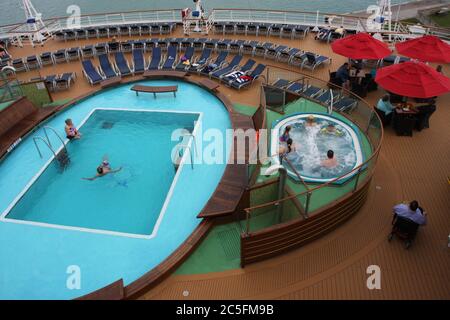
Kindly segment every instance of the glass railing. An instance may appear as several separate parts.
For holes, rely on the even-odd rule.
[[[325,183],[304,182],[300,180],[295,181],[288,177],[285,189],[280,193],[277,177],[267,177],[260,173],[269,165],[261,163],[263,167],[259,174],[256,185],[250,188],[250,207],[245,209],[246,219],[240,223],[244,233],[248,234],[259,231],[296,219],[307,219],[319,213],[325,208],[337,203],[352,195],[357,195],[372,177],[376,166],[383,136],[383,129],[380,119],[372,107],[363,99],[351,92],[309,75],[273,66],[268,66],[265,76],[266,83],[263,84],[263,89],[266,93],[261,102],[267,109],[267,128],[270,132],[273,120],[293,114],[310,112],[328,114],[332,110],[331,116],[357,127],[361,136],[360,142],[364,155],[363,162],[352,169]],[[331,89],[337,97],[333,109],[329,103],[322,102],[313,97],[307,96],[302,93],[295,93],[272,86],[278,79],[285,79],[294,82],[298,82],[307,87],[317,87],[324,92]],[[355,102],[350,108],[340,109],[336,107],[342,99]],[[269,103],[277,100],[270,96],[276,91],[278,102],[275,106]],[[289,169],[289,163],[284,162],[287,169]]]

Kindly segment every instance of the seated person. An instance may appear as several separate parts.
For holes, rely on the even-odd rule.
[[[290,134],[291,126],[287,125],[283,133],[279,138],[280,142],[287,142],[290,138]]]
[[[326,40],[331,32],[332,32],[330,28],[322,28],[317,34],[315,37],[316,40]]]
[[[334,151],[330,150],[328,150],[327,155],[327,159],[323,160],[321,163],[321,165],[327,168],[333,168],[337,166],[338,164],[336,157],[334,155]]]
[[[113,173],[119,172],[122,168],[121,166],[120,168],[115,170],[111,169],[111,167],[108,161],[107,160],[103,160],[101,164],[97,167],[97,172],[96,176],[89,178],[83,178],[81,179],[92,181],[100,177],[102,177],[108,174]]]
[[[389,124],[392,118],[392,113],[395,108],[390,102],[390,96],[387,94],[386,93],[378,102],[376,108],[381,111],[385,113],[384,114],[386,118],[386,122]]]
[[[317,124],[314,116],[313,115],[309,115],[307,118],[305,125],[307,127],[313,127],[317,125],[315,124]]]
[[[349,82],[350,78],[349,71],[349,63],[345,62],[341,67],[340,66],[336,72],[336,78],[339,85],[347,89],[349,88]]]
[[[393,210],[393,214],[410,220],[420,225],[426,225],[427,221],[426,217],[427,213],[422,210],[419,206],[418,202],[415,199],[408,204],[403,203],[398,205],[394,206]]]
[[[344,35],[345,31],[344,27],[343,26],[339,26],[341,27],[335,29],[333,32],[336,34],[340,35],[340,36]]]
[[[65,122],[65,130],[66,136],[69,140],[76,139],[80,139],[81,137],[81,135],[76,128],[73,123],[71,119],[66,119]]]
[[[334,124],[330,123],[327,127],[321,129],[320,132],[321,134],[325,134],[338,136],[340,137],[344,135],[344,133],[340,130],[336,128]]]

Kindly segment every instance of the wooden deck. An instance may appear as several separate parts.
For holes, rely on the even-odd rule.
[[[450,231],[450,187],[446,179],[450,174],[450,141],[449,136],[450,94],[438,98],[437,112],[431,117],[431,128],[415,133],[413,137],[398,137],[389,127],[385,132],[384,142],[376,172],[369,187],[366,203],[356,215],[331,233],[301,248],[266,261],[253,264],[245,268],[223,272],[185,276],[172,276],[150,290],[137,291],[141,299],[243,299],[247,298],[264,299],[450,299],[450,259],[447,244]],[[407,252],[400,241],[386,242],[391,226],[391,208],[397,202],[417,198],[429,214],[429,224],[421,229],[413,246]],[[335,71],[346,59],[332,53],[329,45],[315,41],[311,36],[303,40],[296,40],[238,35],[226,38],[269,41],[316,52],[334,58],[331,66],[318,69],[312,74],[323,79],[328,79],[328,70]],[[94,43],[97,39],[70,42],[49,41],[44,48],[11,48],[10,52],[20,58],[39,52],[52,51],[65,47],[81,46]],[[237,91],[221,85],[220,92],[234,103],[256,106],[259,99],[258,80],[253,89]],[[81,76],[81,65],[79,60],[19,74],[18,79],[27,80],[40,74],[44,75],[75,71]],[[53,99],[74,98],[93,90],[84,79],[79,79],[69,91],[53,93]],[[366,268],[371,265],[379,265],[382,273],[381,290],[368,290],[366,286]],[[208,204],[202,213],[221,213],[220,203]],[[373,105],[384,92],[379,91],[370,94],[366,99]],[[254,56],[255,61],[282,66],[286,65]],[[444,73],[450,77],[450,65],[444,65]],[[180,28],[169,37],[182,36]],[[224,176],[224,181],[233,181],[233,175]],[[214,38],[223,38],[223,35],[210,35]],[[195,75],[188,78],[202,79]],[[186,291],[190,293],[187,297],[182,294]],[[121,40],[132,39],[121,36]]]

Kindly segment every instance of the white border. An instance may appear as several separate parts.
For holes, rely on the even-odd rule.
[[[363,157],[361,148],[360,141],[354,129],[344,122],[334,117],[319,114],[298,114],[285,118],[280,121],[272,128],[271,137],[271,154],[277,154],[279,143],[279,129],[285,124],[293,120],[306,118],[311,115],[312,115],[316,118],[323,119],[335,122],[343,127],[349,132],[352,138],[355,151],[356,155],[356,163],[352,170],[358,166],[362,165],[363,161]],[[308,181],[315,182],[327,182],[332,181],[337,178],[322,179],[324,178],[316,178],[304,176],[299,173],[302,178]],[[272,164],[280,164],[279,157],[272,157]],[[338,181],[348,178],[354,175],[354,171],[340,178]],[[296,175],[292,171],[288,169],[287,171],[292,175]]]
[[[175,188],[189,153],[184,153],[180,162],[179,167],[172,181],[159,215],[152,232],[150,235],[145,235],[112,231],[79,227],[67,226],[55,224],[6,218],[7,215],[19,201],[52,162],[56,156],[52,155],[50,158],[32,179],[28,182],[24,188],[3,212],[0,216],[0,222],[5,222],[51,228],[69,230],[92,233],[143,239],[151,239],[156,237],[158,231],[172,197]],[[199,112],[176,110],[158,110],[138,109],[116,108],[94,108],[89,113],[81,122],[77,128],[80,129],[92,115],[97,110],[117,111],[136,112],[172,113],[183,114],[197,114],[198,118],[195,124],[192,134],[195,137],[202,121],[203,116],[203,112]],[[188,147],[191,148],[194,139],[190,136],[188,144]],[[62,150],[63,145],[54,152],[57,154]],[[70,139],[65,139],[64,145],[68,143]]]

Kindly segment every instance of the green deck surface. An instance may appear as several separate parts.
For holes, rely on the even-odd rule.
[[[240,238],[241,228],[246,228],[246,221],[236,222],[223,225],[215,226],[196,250],[178,269],[174,274],[198,274],[230,270],[240,268]],[[273,206],[253,211],[250,221],[250,231],[257,231],[275,224],[301,217],[299,212],[290,200],[284,203],[283,215],[280,219],[277,214],[277,207]],[[310,200],[310,216],[316,210],[343,196],[353,190],[356,178],[352,178],[344,184],[324,187],[314,192]],[[268,110],[267,115],[267,124],[271,128],[273,122],[284,117],[288,114],[307,112],[317,113],[324,112],[325,109],[321,106],[309,101],[301,99],[286,106],[284,115]],[[276,200],[277,192],[277,184],[272,185],[252,192],[251,197],[251,205],[253,206]],[[361,135],[362,148],[365,159],[371,155],[372,151],[369,141],[365,135]],[[236,111],[251,116],[257,108],[241,105],[234,105]],[[302,184],[289,179],[287,183],[295,193],[300,193],[306,190]],[[347,118],[333,112],[333,116],[347,123],[351,124]],[[258,183],[274,178],[274,176],[269,177],[259,176]],[[305,206],[306,196],[302,196],[297,199]],[[363,181],[367,173],[362,173],[359,182]],[[318,185],[312,183],[307,185],[312,188]]]

